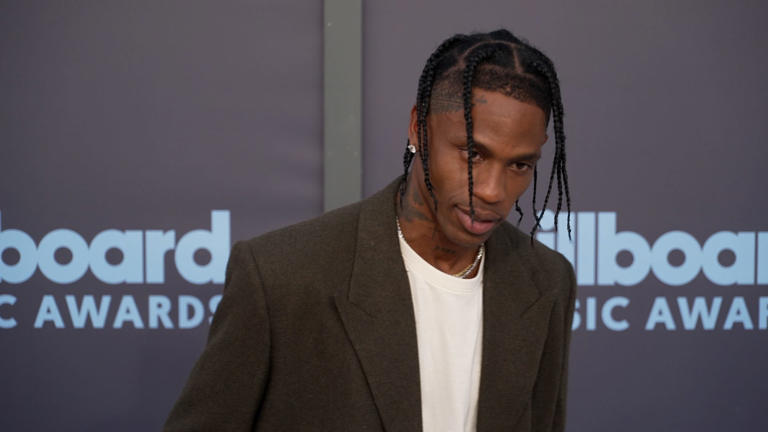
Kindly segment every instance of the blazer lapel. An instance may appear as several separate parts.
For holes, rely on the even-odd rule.
[[[382,191],[362,203],[359,217],[356,254],[349,286],[341,288],[335,298],[338,311],[364,371],[385,430],[398,432],[422,431],[419,364],[414,313],[409,283],[400,252],[396,228],[394,201],[398,182],[395,181]]]
[[[422,430],[420,380],[415,321],[409,283],[401,255],[396,231],[394,202],[398,180],[362,203],[358,223],[357,247],[349,286],[341,287],[335,298],[337,309],[364,371],[385,430],[403,432]],[[529,257],[531,245],[521,236],[513,240],[502,226],[487,240],[483,288],[483,342],[477,425],[477,432],[507,430],[514,426],[527,406],[537,374],[542,338],[546,334],[550,305],[542,300],[532,276],[534,263]]]
[[[533,264],[528,255],[531,246],[520,237],[514,242],[500,226],[486,244],[487,252],[483,292],[483,333],[481,377],[479,393],[477,432],[507,430],[514,427],[529,402],[538,369],[542,332],[546,334],[549,312],[546,302],[540,301],[541,295],[532,278],[531,273]]]

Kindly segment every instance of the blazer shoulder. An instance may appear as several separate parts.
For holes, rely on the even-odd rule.
[[[352,262],[356,243],[358,221],[360,210],[360,202],[358,202],[326,213],[318,217],[272,231],[238,243],[244,243],[255,261],[260,273],[264,279],[273,281],[290,280],[294,281],[320,279]]]
[[[504,222],[502,228],[520,257],[525,260],[534,278],[544,290],[554,289],[560,291],[560,295],[566,295],[575,286],[575,276],[572,264],[564,255],[542,243],[534,238],[532,242],[530,236],[508,222]]]

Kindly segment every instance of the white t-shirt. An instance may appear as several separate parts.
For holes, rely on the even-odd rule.
[[[420,257],[401,237],[400,247],[410,284],[415,314],[419,362],[423,428],[423,432],[474,432],[476,428],[478,394],[480,377],[482,345],[482,286],[484,255],[479,265],[478,275],[470,279],[461,279],[442,272]]]

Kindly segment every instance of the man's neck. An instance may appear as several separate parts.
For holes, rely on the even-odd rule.
[[[439,228],[434,211],[427,203],[432,201],[422,196],[417,186],[409,176],[402,202],[398,193],[396,197],[396,208],[400,228],[406,242],[415,252],[434,267],[448,274],[455,274],[459,273],[473,263],[478,253],[478,247],[466,247],[458,245],[449,240]],[[464,277],[472,277],[477,274],[478,269],[476,268]]]

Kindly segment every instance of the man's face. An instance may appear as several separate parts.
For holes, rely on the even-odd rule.
[[[473,161],[473,200],[475,219],[471,220],[468,195],[467,152],[466,128],[462,108],[447,109],[444,103],[440,109],[432,110],[427,119],[430,175],[438,205],[436,213],[433,208],[433,203],[424,183],[424,173],[417,154],[413,173],[423,200],[428,206],[437,229],[451,242],[465,247],[478,245],[486,240],[494,229],[508,216],[516,201],[524,192],[532,180],[534,167],[541,154],[541,147],[547,141],[545,112],[536,105],[521,102],[501,93],[474,89],[472,114],[476,155]],[[415,110],[412,110],[409,132],[410,143],[418,144]]]

